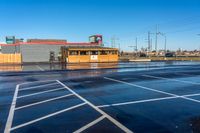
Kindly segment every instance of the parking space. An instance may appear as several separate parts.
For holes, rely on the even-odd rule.
[[[54,81],[46,82],[35,82],[31,83],[19,84],[16,87],[15,92],[11,106],[8,118],[5,129],[5,132],[43,132],[44,129],[46,133],[47,132],[62,132],[66,131],[68,132],[72,132],[77,130],[77,132],[81,132],[87,129],[94,124],[95,124],[104,119],[108,119],[112,125],[113,123],[116,127],[116,131],[120,130],[124,131],[129,130],[111,117],[79,95],[69,88],[64,84],[58,80]],[[66,125],[64,127],[60,126],[45,126],[47,124],[51,125],[52,124],[54,125],[58,118],[61,123],[64,119],[68,122],[64,122],[62,123]],[[46,123],[43,122],[46,121]]]
[[[171,132],[176,133],[188,133],[192,131],[197,133],[199,131],[199,127],[197,125],[199,125],[198,121],[192,121],[196,118],[200,119],[199,118],[200,107],[199,104],[194,102],[178,98],[179,99],[172,99],[156,101],[139,103],[130,104],[118,106],[111,107],[107,107],[103,108],[103,110],[122,123],[127,127],[137,133],[147,133],[145,132],[152,133],[158,132],[165,133]],[[198,123],[197,124],[195,127],[194,123]]]
[[[199,83],[200,69],[199,65],[168,65],[167,68],[160,68],[136,71],[132,71],[132,67],[129,71],[116,70],[105,74],[105,70],[95,70],[98,75],[88,74],[94,72],[93,70],[69,71],[39,72],[29,77],[33,73],[27,73],[23,76],[25,77],[14,75],[17,82],[8,88],[10,93],[4,100],[6,104],[0,103],[7,112],[2,114],[5,119],[0,119],[1,126],[0,131],[18,133],[38,132],[36,133],[73,132],[116,132],[153,133],[157,132],[162,133],[186,133],[191,132],[198,133],[200,130],[200,81]],[[13,76],[8,76],[4,75],[0,77],[4,79]],[[69,77],[69,73],[74,76]],[[8,95],[8,92],[3,93]]]
[[[82,96],[87,98],[90,101],[97,106],[103,104],[111,104],[115,103],[142,100],[152,99],[157,98],[161,98],[169,96],[170,95],[164,94],[162,94],[148,90],[142,89],[136,86],[130,86],[126,84],[122,84],[114,81],[109,80],[105,78],[101,77],[102,78],[92,78],[83,80],[80,82],[79,83],[79,79],[71,80],[69,81],[73,83],[72,85],[68,84],[71,88],[75,89],[77,93],[78,93]]]

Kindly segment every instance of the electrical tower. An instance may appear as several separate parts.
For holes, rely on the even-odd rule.
[[[135,41],[135,45],[131,45],[128,47],[133,48],[133,52],[136,51],[134,52],[138,52],[138,40],[136,36]]]

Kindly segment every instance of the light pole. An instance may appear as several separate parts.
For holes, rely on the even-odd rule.
[[[167,45],[167,38],[166,34],[164,35],[165,39],[165,42],[164,49],[166,55]]]

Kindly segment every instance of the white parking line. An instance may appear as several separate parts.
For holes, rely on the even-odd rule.
[[[32,96],[42,94],[56,91],[66,89],[63,87],[61,88],[53,89],[45,91],[43,91],[39,92],[26,95],[19,96],[17,97],[18,99],[21,98]]]
[[[191,81],[186,81],[175,79],[168,78],[160,77],[149,75],[143,75],[141,76],[151,78],[160,79],[167,80],[179,82],[183,83],[196,85],[200,85],[200,83],[190,82]]]
[[[40,70],[43,71],[45,70],[38,65],[35,66]]]
[[[197,94],[191,94],[183,95],[186,97],[199,96],[200,96],[200,93],[195,93]]]
[[[177,95],[176,97],[174,96],[170,97],[158,98],[143,100],[133,101],[128,102],[124,102],[112,104],[101,105],[97,106],[97,107],[101,108],[113,106],[119,106],[132,104],[141,103],[151,102],[155,101],[159,101],[163,100],[172,99],[179,98]]]
[[[67,97],[74,95],[72,94],[68,94],[63,96],[53,98],[46,100],[34,103],[22,106],[15,108],[15,110],[17,110],[29,107],[36,105],[37,105],[48,102],[56,100]]]
[[[17,85],[15,91],[11,105],[8,117],[5,128],[4,133],[10,133],[10,128],[11,130],[14,115],[14,112],[16,104],[17,97],[19,88],[19,85]]]
[[[119,122],[103,111],[97,107],[87,100],[75,92],[67,86],[58,80],[56,81],[59,83],[68,90],[79,98],[90,106],[104,116],[108,119],[118,127],[124,131],[124,132],[129,133],[133,133],[133,132]]]
[[[21,124],[10,129],[10,131],[12,131],[19,128],[29,125],[34,123],[48,118],[54,116],[65,112],[79,107],[84,105],[87,103],[82,103],[68,108],[66,109],[61,110],[51,114],[44,116],[34,120],[27,122],[23,124]]]
[[[178,96],[166,97],[161,98],[157,98],[142,100],[133,101],[125,102],[110,104],[101,105],[97,106],[97,107],[101,108],[115,106],[130,105],[131,104],[144,103],[149,102],[160,101],[164,100],[175,99],[183,97],[189,97],[196,96],[200,96],[200,93],[195,93],[197,94],[191,94]]]
[[[147,90],[148,90],[160,93],[172,96],[175,96],[176,98],[177,95],[162,91],[153,89],[151,88],[146,87],[134,84],[119,80],[111,78],[105,77],[104,76],[105,79],[113,81],[120,83],[126,84],[132,86],[140,88]]]
[[[150,88],[138,85],[131,83],[130,83],[123,81],[118,80],[106,77],[104,77],[105,79],[113,81],[120,83],[126,84],[132,86],[140,88],[147,90],[148,90],[160,93],[165,94],[167,94],[171,96],[178,97],[182,98],[183,99],[195,102],[200,103],[200,101],[198,100],[197,100],[183,96],[181,96],[174,94],[162,91]]]
[[[99,118],[84,126],[72,133],[80,133],[89,128],[96,124],[105,118],[105,116],[103,116],[99,117]]]
[[[47,84],[34,86],[30,87],[22,88],[24,89],[19,89],[19,91],[21,91],[33,89],[42,87],[54,85],[59,83],[56,82],[55,83],[51,83]]]
[[[37,83],[41,83],[52,82],[56,80],[41,80],[37,81],[25,82],[19,84],[20,86],[23,85],[32,84]]]

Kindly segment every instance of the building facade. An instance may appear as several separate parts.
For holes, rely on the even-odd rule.
[[[57,62],[61,61],[59,60],[61,56],[61,47],[66,46],[84,46],[88,47],[95,46],[102,46],[102,36],[100,35],[94,35],[89,37],[89,42],[73,43],[67,42],[67,40],[51,39],[27,39],[27,41],[23,43],[23,39],[15,39],[15,37],[6,37],[6,42],[9,42],[6,44],[0,44],[1,48],[1,53],[4,54],[17,54],[15,53],[21,54],[22,63],[34,63],[45,62],[47,63],[51,61]]]
[[[62,56],[61,61],[64,63],[77,63],[94,62],[117,62],[118,60],[118,49],[114,48],[101,47],[97,46],[89,47],[82,47],[78,46],[74,47],[75,46],[71,47],[62,47],[61,49],[62,53],[61,51]]]

